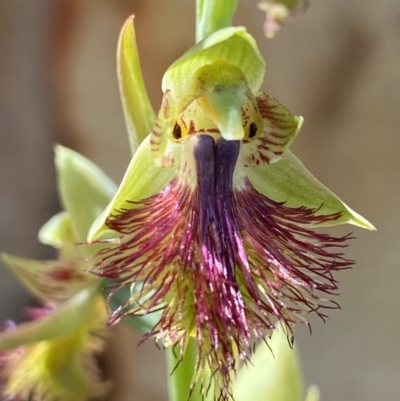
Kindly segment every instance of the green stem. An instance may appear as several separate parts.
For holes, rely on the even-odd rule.
[[[190,392],[190,386],[196,363],[197,353],[197,346],[195,340],[190,339],[182,361],[180,363],[180,348],[178,347],[173,348],[168,346],[167,351],[168,387],[169,401],[188,401]],[[195,388],[190,398],[190,401],[201,401],[202,399],[199,389]]]
[[[239,0],[196,0],[196,42],[200,41],[214,32],[220,29],[231,26],[234,13],[235,13]]]

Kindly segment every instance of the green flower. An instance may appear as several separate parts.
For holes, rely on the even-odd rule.
[[[97,356],[103,349],[105,344],[107,315],[102,293],[102,282],[86,272],[91,264],[86,258],[94,251],[76,243],[85,240],[89,228],[93,221],[104,208],[115,192],[115,186],[95,165],[76,153],[59,146],[56,151],[56,161],[60,194],[61,200],[66,211],[54,216],[39,232],[40,242],[53,246],[59,250],[58,260],[44,261],[32,260],[4,254],[2,258],[5,263],[32,295],[42,303],[44,307],[27,309],[31,321],[17,325],[8,322],[0,333],[0,394],[8,400],[57,401],[85,401],[89,398],[101,396],[108,390],[109,384],[102,381],[97,362]]]
[[[112,314],[110,322],[114,323],[128,315],[144,315],[160,310],[161,317],[150,333],[164,345],[180,345],[183,353],[191,337],[196,339],[199,354],[192,383],[199,382],[204,394],[213,382],[216,399],[229,399],[232,374],[237,368],[235,349],[243,360],[249,360],[254,340],[264,340],[279,320],[290,333],[295,323],[306,323],[305,315],[311,312],[325,318],[325,310],[337,307],[336,303],[324,298],[337,290],[337,282],[333,275],[334,271],[348,268],[352,263],[336,248],[345,246],[349,236],[335,237],[314,231],[315,228],[347,223],[370,229],[374,227],[317,181],[288,149],[304,120],[293,115],[275,99],[259,91],[266,66],[253,38],[243,28],[223,28],[202,40],[169,67],[162,81],[163,101],[150,136],[146,137],[136,151],[115,197],[91,229],[89,240],[94,240],[111,228],[119,237],[108,241],[111,245],[99,253],[99,261],[92,271],[97,275],[115,281],[117,287],[132,286],[132,296]],[[134,30],[130,19],[122,31],[120,45],[124,51],[136,45],[126,33]],[[140,107],[140,101],[129,103],[124,99],[125,111]],[[145,136],[140,129],[131,134],[139,143]],[[122,79],[122,88],[131,81]]]

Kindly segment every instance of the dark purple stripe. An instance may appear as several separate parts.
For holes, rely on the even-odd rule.
[[[221,138],[216,143],[214,138],[208,135],[200,135],[194,151],[194,157],[196,162],[198,186],[198,195],[200,219],[199,236],[202,256],[204,265],[212,275],[211,269],[218,275],[218,269],[224,269],[222,273],[229,280],[234,280],[235,274],[235,265],[236,247],[234,233],[236,227],[233,214],[233,194],[232,179],[240,148],[240,141],[227,141]]]

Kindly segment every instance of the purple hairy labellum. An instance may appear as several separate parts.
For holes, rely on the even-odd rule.
[[[141,314],[162,309],[161,319],[150,334],[160,338],[164,344],[180,344],[183,348],[191,335],[197,339],[202,362],[216,368],[220,374],[217,378],[222,388],[227,389],[230,381],[229,372],[235,368],[234,346],[244,359],[249,359],[253,339],[263,339],[279,320],[283,322],[291,333],[293,323],[304,322],[303,314],[313,312],[324,318],[324,309],[337,307],[336,302],[326,302],[319,299],[318,292],[332,293],[338,288],[332,272],[352,266],[352,261],[331,248],[344,246],[349,236],[334,237],[311,230],[307,226],[337,220],[341,214],[317,215],[317,210],[304,207],[290,208],[282,202],[275,202],[258,192],[237,166],[241,148],[241,141],[229,141],[209,135],[200,135],[192,139],[192,156],[181,166],[177,176],[158,194],[140,201],[130,202],[131,207],[111,215],[107,221],[108,227],[122,234],[119,245],[102,251],[99,274],[122,283],[142,283],[142,288],[128,304],[114,312],[110,322],[115,322],[127,314]]]

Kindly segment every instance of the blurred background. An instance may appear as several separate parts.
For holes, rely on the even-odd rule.
[[[262,28],[264,16],[253,0],[242,0],[234,23],[246,26],[256,38],[268,64],[263,89],[278,99],[294,113],[305,116],[305,124],[292,149],[314,174],[353,208],[370,220],[378,229],[376,233],[354,229],[356,237],[347,252],[348,256],[357,260],[356,268],[339,274],[341,311],[333,311],[326,324],[313,319],[313,334],[301,328],[297,336],[307,382],[319,385],[323,401],[367,401],[400,399],[400,325],[398,308],[400,304],[400,156],[400,2],[396,0],[319,0],[270,41],[264,37]],[[162,74],[170,64],[194,43],[194,0],[39,0],[0,0],[0,250],[32,258],[48,258],[54,256],[51,250],[37,243],[36,234],[41,225],[59,209],[54,179],[52,146],[57,143],[72,147],[100,165],[116,182],[120,181],[130,158],[115,74],[115,52],[119,30],[129,14],[136,14],[136,31],[144,76],[154,108],[158,109],[162,95],[160,85]],[[118,401],[166,401],[164,354],[151,341],[137,348],[140,336],[121,326],[114,329],[104,366],[118,383],[109,400]],[[0,271],[0,320],[10,317],[18,319],[20,309],[27,302],[27,295],[3,267]]]

